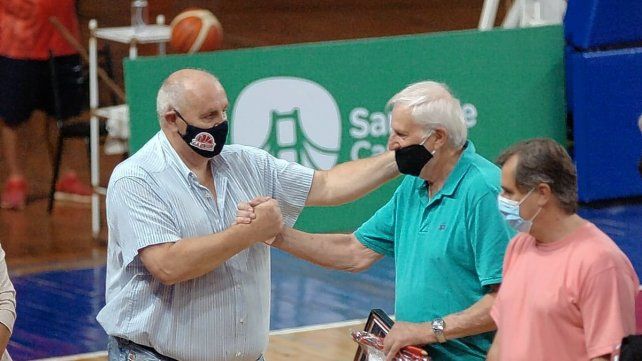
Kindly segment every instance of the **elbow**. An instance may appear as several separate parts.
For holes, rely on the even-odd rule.
[[[367,270],[372,264],[372,262],[367,262],[363,260],[355,260],[351,266],[346,270],[349,272],[354,273],[358,273]]]
[[[165,270],[157,270],[153,272],[149,272],[153,275],[152,276],[162,284],[166,286],[172,286],[180,282],[180,278],[172,272]]]
[[[154,279],[166,286],[171,286],[182,281],[183,280],[180,274],[175,270],[173,270],[165,266],[159,265],[153,265],[149,266],[145,266]]]
[[[350,250],[350,260],[345,270],[352,273],[356,273],[361,272],[369,268],[374,263],[375,259],[365,252],[364,251],[365,248],[357,241],[355,240]]]

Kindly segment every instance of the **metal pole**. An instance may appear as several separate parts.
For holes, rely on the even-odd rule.
[[[89,41],[89,71],[90,109],[91,113],[90,124],[91,182],[93,188],[92,201],[92,234],[95,240],[100,232],[100,199],[97,190],[99,183],[100,168],[99,165],[99,120],[95,113],[98,106],[98,91],[97,68],[97,40],[95,36],[95,31],[97,27],[97,23],[95,19],[91,19],[89,23],[90,36]]]
[[[485,0],[483,6],[481,15],[478,27],[478,29],[482,31],[493,29],[499,3],[499,0]]]

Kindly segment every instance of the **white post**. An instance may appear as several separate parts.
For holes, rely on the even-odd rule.
[[[166,43],[162,41],[158,43],[158,53],[161,55],[165,55],[166,53]],[[161,26],[165,24],[165,19],[164,15],[161,14],[156,17],[156,24]]]
[[[525,0],[516,0],[513,4],[506,15],[502,24],[502,28],[510,29],[518,27],[521,21],[522,12],[524,8],[525,4]]]
[[[129,58],[131,59],[135,59],[137,56],[137,39],[135,33],[133,37],[131,40],[129,50]]]
[[[499,0],[485,0],[483,5],[482,12],[479,23],[478,28],[481,31],[489,30],[493,28],[499,4]]]
[[[99,120],[95,113],[98,106],[98,90],[97,67],[97,40],[95,36],[95,31],[97,27],[97,23],[95,19],[91,19],[89,23],[90,36],[89,41],[89,74],[90,108],[91,115],[90,122],[90,145],[91,183],[94,191],[92,195],[92,233],[95,240],[100,232],[100,199],[97,190],[99,183],[100,168],[99,165]]]

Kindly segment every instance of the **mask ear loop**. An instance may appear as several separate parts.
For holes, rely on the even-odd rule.
[[[425,142],[434,134],[434,130],[430,130],[430,131],[423,141],[420,143],[419,144],[419,145],[424,146]],[[434,155],[436,153],[436,149],[432,150],[434,151],[428,151],[432,154],[430,155]]]
[[[525,201],[527,197],[531,195],[535,189],[535,187],[533,187],[526,195],[526,196],[522,198],[522,200],[518,203],[518,207]],[[539,207],[537,211],[533,217],[529,220],[526,221],[531,223],[532,226],[532,223],[537,216],[538,216],[542,209],[542,207]]]
[[[532,193],[535,189],[535,187],[534,187],[522,198],[523,199],[519,201],[518,205],[521,205]]]

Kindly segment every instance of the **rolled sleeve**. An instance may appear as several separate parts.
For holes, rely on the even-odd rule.
[[[637,281],[633,279],[627,272],[616,267],[611,267],[587,279],[580,295],[579,303],[585,332],[586,347],[589,357],[593,358],[613,353],[624,337],[635,332],[635,298],[638,291]]]
[[[304,207],[311,188],[314,170],[295,163],[271,157],[272,174],[275,179],[273,193],[274,197],[279,203],[283,217],[284,222],[287,226],[291,227],[295,224],[298,217]]]
[[[129,264],[136,256],[139,250],[152,245],[178,241],[181,238],[179,228],[175,222],[176,217],[172,215],[170,208],[159,195],[152,191],[153,187],[141,179],[130,177],[125,177],[117,180],[109,186],[107,198],[107,210],[110,223],[110,232],[116,232],[121,243],[119,245],[122,250],[124,264]]]
[[[16,293],[13,285],[9,277],[5,259],[5,251],[0,246],[0,322],[12,333],[16,318]]]
[[[473,249],[476,269],[479,281],[482,286],[486,286],[501,283],[502,277],[502,269],[505,252],[512,233],[508,228],[506,223],[498,210],[497,195],[493,192],[488,192],[482,196],[472,210],[473,214],[468,219],[468,231]]]
[[[363,245],[377,253],[389,256],[394,256],[394,246],[396,209],[397,205],[397,191],[392,198],[367,221],[363,224],[355,231],[354,235]]]

